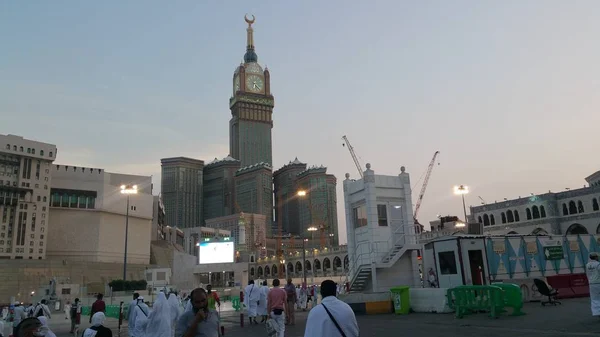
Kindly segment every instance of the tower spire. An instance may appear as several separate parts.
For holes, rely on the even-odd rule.
[[[244,18],[246,22],[247,24],[248,22],[247,35],[247,43],[246,52],[244,56],[244,62],[247,63],[253,62],[257,62],[257,55],[255,52],[254,42],[253,37],[253,30],[252,25],[255,21],[255,17],[253,14],[251,20],[249,19],[247,13]]]

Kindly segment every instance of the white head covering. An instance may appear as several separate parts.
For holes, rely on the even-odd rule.
[[[185,312],[189,311],[193,311],[193,309],[192,300],[191,295],[185,306],[184,311]]]
[[[171,320],[172,322],[176,322],[181,314],[179,302],[175,294],[171,293],[169,296],[168,301],[170,307],[171,313]]]
[[[42,328],[47,331],[45,335],[45,337],[56,337],[56,335],[49,329],[47,319],[45,316],[36,317],[38,318],[42,325]]]
[[[148,317],[148,322],[145,329],[145,337],[158,337],[171,336],[172,330],[171,312],[171,308],[164,292],[159,292],[157,300],[153,303],[152,311]]]
[[[103,325],[104,322],[106,318],[105,314],[102,312],[96,312],[92,317],[91,322],[92,326],[98,326]]]

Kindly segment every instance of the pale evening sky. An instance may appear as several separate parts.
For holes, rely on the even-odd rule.
[[[160,191],[160,158],[181,155],[208,161],[228,154],[228,101],[232,91],[232,73],[245,54],[245,13],[255,14],[255,44],[260,64],[269,66],[275,100],[273,139],[274,168],[278,168],[296,157],[310,164],[325,165],[338,179],[339,225],[345,234],[342,185],[346,171],[356,178],[358,173],[340,137],[347,134],[363,164],[370,163],[377,174],[398,174],[403,164],[416,184],[436,149],[440,151],[419,218],[425,224],[440,214],[462,215],[461,199],[451,193],[453,184],[468,184],[471,189],[466,204],[478,205],[478,195],[489,202],[536,193],[582,187],[586,176],[600,169],[598,130],[600,123],[600,26],[598,1],[377,1],[254,1],[205,2],[201,1],[54,1],[41,2],[2,1],[0,7],[0,132],[56,144],[60,150],[57,163],[100,168],[124,173],[154,175],[155,193]],[[415,202],[420,186],[416,186],[412,196]]]

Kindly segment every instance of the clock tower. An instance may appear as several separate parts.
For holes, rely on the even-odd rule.
[[[233,158],[240,160],[242,168],[259,163],[265,163],[272,167],[272,139],[271,130],[273,126],[272,116],[274,104],[274,100],[270,90],[270,75],[268,69],[264,69],[259,65],[253,39],[253,30],[252,25],[256,19],[253,15],[251,21],[246,15],[245,20],[248,24],[247,33],[247,45],[244,60],[235,70],[232,83],[234,93],[230,99],[230,108],[232,116],[230,122],[230,153]]]

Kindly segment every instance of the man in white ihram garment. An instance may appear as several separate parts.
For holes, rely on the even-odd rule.
[[[592,314],[594,316],[600,316],[600,267],[599,256],[597,252],[593,252],[588,255],[590,260],[586,266],[586,274],[588,279]]]
[[[304,337],[336,337],[340,336],[355,337],[359,337],[359,330],[356,318],[353,311],[348,304],[336,298],[336,285],[334,281],[330,280],[326,280],[322,282],[320,291],[322,296],[321,304],[316,306],[310,311],[307,319]]]
[[[264,323],[267,319],[268,318],[267,307],[267,298],[269,290],[269,288],[267,284],[267,280],[263,281],[262,286],[259,288],[260,294],[259,304],[257,310],[257,315],[262,317],[260,323]]]
[[[133,312],[130,317],[131,321],[127,323],[130,335],[130,336],[135,337],[144,337],[145,328],[148,321],[148,317],[150,314],[150,310],[148,306],[144,302],[143,296],[139,296],[136,304],[133,308]]]
[[[148,321],[145,328],[145,333],[144,337],[169,337],[172,333],[172,310],[164,292],[159,292],[158,296],[152,307],[152,311],[148,317]]]
[[[246,286],[244,293],[244,304],[246,305],[248,317],[249,317],[250,324],[254,323],[255,324],[259,324],[256,320],[259,301],[260,301],[260,291],[259,287],[255,286],[254,280],[250,280],[248,286]]]

